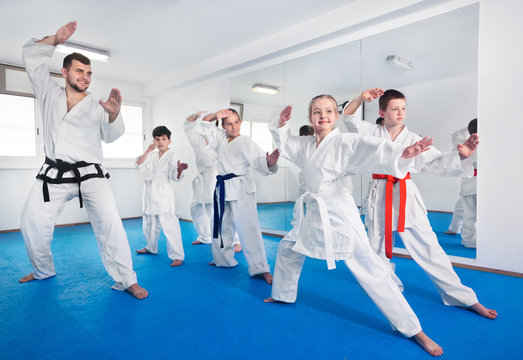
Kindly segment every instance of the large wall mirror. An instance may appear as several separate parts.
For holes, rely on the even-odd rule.
[[[294,105],[291,129],[296,135],[300,126],[308,124],[307,109],[309,101],[313,96],[324,93],[331,94],[341,103],[355,97],[364,89],[373,87],[392,88],[402,91],[407,97],[407,116],[405,122],[409,130],[434,138],[434,145],[442,152],[453,151],[451,134],[467,126],[468,122],[477,116],[477,77],[479,4],[465,7],[339,46],[317,52],[276,65],[243,74],[231,79],[231,101],[243,104],[244,121],[251,122],[248,126],[256,132],[254,123],[267,123],[276,118],[284,105]],[[443,234],[448,227],[455,204],[459,197],[461,179],[442,177],[417,173],[413,178],[421,192],[434,229],[447,254],[467,258],[475,258],[475,249],[467,249],[460,245],[461,237]],[[269,203],[260,207],[261,226],[275,232],[289,231],[293,202],[297,196],[299,168],[284,161],[279,161],[280,171],[276,176],[266,178],[258,177],[258,203]],[[367,195],[370,174],[352,175],[353,194],[357,205],[362,205]],[[366,121],[374,122],[379,115],[377,103],[366,103],[360,116]],[[385,60],[390,54],[410,61],[414,67],[410,70],[394,67]],[[264,84],[278,88],[278,94],[270,95],[253,92],[251,87],[255,84]],[[339,122],[340,130],[345,131],[344,125]]]

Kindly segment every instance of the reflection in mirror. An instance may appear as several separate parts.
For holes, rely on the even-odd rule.
[[[362,89],[377,87],[385,89],[395,88],[405,94],[407,101],[407,114],[404,121],[409,130],[423,136],[434,137],[434,146],[443,153],[456,149],[451,140],[451,134],[466,127],[470,120],[477,117],[477,69],[478,47],[478,3],[454,11],[395,29],[362,40]],[[412,178],[419,189],[429,213],[429,218],[440,243],[447,254],[471,258],[475,258],[475,249],[465,248],[461,243],[461,235],[449,235],[444,233],[450,225],[455,202],[460,198],[460,189],[461,177],[440,177],[428,174],[412,174]],[[366,121],[373,122],[379,116],[377,100],[366,104],[363,116]],[[413,68],[408,70],[392,66],[385,59],[391,55],[399,56],[412,63]],[[397,246],[403,246],[396,235]]]

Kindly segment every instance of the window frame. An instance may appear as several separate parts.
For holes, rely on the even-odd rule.
[[[6,69],[26,72],[24,67],[0,63],[0,94],[34,98],[34,118],[35,144],[36,154],[33,156],[0,156],[0,170],[17,169],[38,169],[42,166],[45,156],[43,136],[41,130],[43,125],[41,113],[35,95],[32,93],[11,90],[7,89],[7,82]],[[124,101],[122,105],[135,106],[140,106],[142,109],[142,122],[141,126],[142,132],[142,151],[146,140],[146,133],[148,113],[150,106],[149,101],[144,98],[138,99],[135,98],[128,101]],[[104,157],[103,162],[104,166],[112,168],[135,168],[135,158],[141,154],[136,154],[136,156],[125,158],[108,158]],[[51,76],[61,79],[64,77],[59,73],[50,72]]]

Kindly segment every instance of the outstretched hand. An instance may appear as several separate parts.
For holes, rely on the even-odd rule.
[[[109,122],[114,122],[120,112],[121,105],[122,101],[122,97],[120,91],[114,87],[111,91],[109,96],[106,102],[103,102],[100,98],[99,102],[102,107],[109,113]]]
[[[461,160],[463,160],[473,155],[477,149],[477,147],[479,144],[479,137],[477,134],[473,134],[469,136],[469,137],[463,144],[459,144],[457,145],[457,149],[460,155]]]
[[[433,139],[428,137],[426,137],[409,146],[405,148],[402,154],[403,159],[404,158],[412,158],[430,149],[430,147],[433,143]]]
[[[56,45],[64,43],[65,41],[71,37],[76,30],[77,26],[77,22],[76,21],[72,21],[59,28],[56,33],[55,44]]]
[[[285,125],[290,119],[292,110],[292,106],[288,105],[290,106],[285,107],[280,114],[279,128]]]
[[[280,150],[276,149],[270,154],[267,152],[266,156],[267,162],[268,167],[270,168],[276,165],[277,162],[280,155],[279,151]]]
[[[383,89],[379,88],[370,88],[372,89],[365,90],[361,95],[362,99],[367,102],[370,102],[383,95],[384,91]]]

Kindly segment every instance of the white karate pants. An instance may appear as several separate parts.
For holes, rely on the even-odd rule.
[[[391,277],[391,272],[371,249],[363,229],[363,236],[356,236],[354,240],[354,254],[352,258],[344,261],[346,265],[366,292],[392,325],[393,329],[397,330],[406,337],[411,337],[421,332],[421,326],[417,317]],[[294,303],[297,296],[298,282],[304,262],[305,256],[292,250],[295,242],[284,238],[279,245],[275,267],[271,295],[273,299],[289,303]]]
[[[213,204],[195,203],[191,206],[190,211],[194,226],[198,234],[197,240],[205,244],[210,244],[212,241]]]
[[[162,229],[166,238],[168,257],[172,260],[184,260],[184,253],[179,220],[174,211],[157,215],[145,214],[143,216],[143,233],[146,239],[147,243],[146,249],[153,254],[158,254],[158,242]]]
[[[249,267],[249,275],[252,276],[265,273],[270,271],[263,242],[257,211],[254,192],[238,200],[232,201],[225,201],[225,208],[223,218],[221,234],[224,247],[220,248],[221,243],[220,239],[213,238],[212,243],[212,247],[213,261],[217,267],[233,267],[237,265],[237,261],[234,257],[235,253],[233,246],[233,238],[236,230],[243,252]]]
[[[421,222],[413,226],[406,228],[404,232],[395,234],[400,236],[405,247],[416,263],[422,268],[432,281],[443,301],[445,305],[458,306],[470,306],[478,302],[476,295],[472,289],[463,285],[454,270],[448,257],[441,247],[436,236],[431,227],[427,217],[425,217]],[[384,245],[384,234],[374,234],[372,230],[374,227],[369,223],[369,240],[371,246],[384,262],[392,264],[385,254]]]
[[[212,228],[214,219],[213,216],[214,213],[213,208],[213,204],[198,203],[191,205],[190,211],[194,226],[198,234],[197,240],[204,244],[212,244]],[[233,241],[233,245],[240,244],[239,238],[236,232]]]
[[[83,202],[96,237],[102,262],[107,272],[115,282],[113,289],[124,290],[130,286],[137,283],[137,278],[132,266],[132,260],[129,245],[123,225],[118,213],[114,197],[108,182],[106,178],[94,178],[81,182],[81,189]],[[21,230],[24,240],[28,256],[33,267],[33,276],[37,279],[44,279],[56,275],[51,249],[55,224],[66,203],[70,200],[78,196],[78,184],[48,184],[50,197],[50,202],[43,202],[42,180],[36,180],[25,202],[21,215]]]
[[[448,229],[449,230],[456,233],[460,233],[462,230],[463,223],[464,219],[464,209],[463,204],[461,196],[456,202],[455,205],[451,222]]]
[[[461,200],[463,204],[463,212],[464,214],[463,225],[461,233],[462,241],[462,245],[468,248],[476,248],[476,215],[477,195],[476,194],[472,195],[461,196]]]

